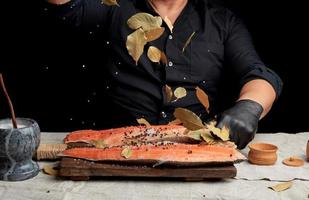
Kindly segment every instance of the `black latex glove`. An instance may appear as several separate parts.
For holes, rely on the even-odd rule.
[[[231,108],[225,111],[218,116],[217,121],[217,128],[221,128],[225,125],[230,131],[230,140],[234,142],[239,149],[243,149],[254,137],[257,130],[258,126],[259,119],[263,111],[263,107],[258,103],[254,101],[250,100],[240,100]]]

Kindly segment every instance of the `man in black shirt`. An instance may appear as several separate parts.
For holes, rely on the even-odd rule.
[[[243,148],[252,140],[257,129],[259,119],[265,116],[270,109],[273,103],[280,94],[282,86],[280,78],[271,70],[265,66],[256,53],[249,34],[243,23],[228,9],[213,5],[206,0],[120,0],[116,3],[110,0],[58,0],[48,0],[47,11],[50,16],[59,19],[72,26],[85,30],[91,31],[98,27],[104,30],[102,37],[108,38],[108,49],[109,55],[106,61],[104,78],[105,86],[108,90],[107,95],[117,107],[121,108],[123,113],[112,112],[111,115],[118,116],[125,125],[133,124],[136,118],[145,118],[152,124],[165,124],[172,120],[174,109],[178,107],[186,108],[193,111],[204,119],[217,115],[218,127],[226,126],[230,129],[231,139],[236,142],[239,148]],[[140,57],[133,56],[126,47],[128,36],[134,32],[127,24],[128,19],[138,13],[148,13],[154,16],[160,16],[164,21],[162,25],[165,29],[162,35],[158,38],[145,44],[144,51]],[[227,71],[239,80],[240,94],[238,99],[233,107],[221,113],[215,113],[216,98],[223,75]],[[188,95],[176,101],[167,101],[166,84],[173,90],[179,87],[185,88]],[[156,47],[166,55],[166,61],[160,64],[151,61],[147,55],[147,50],[151,46]],[[210,105],[210,115],[206,112],[196,96],[195,90],[196,86],[202,89],[209,95]]]

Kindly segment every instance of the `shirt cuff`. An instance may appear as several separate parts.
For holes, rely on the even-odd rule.
[[[272,70],[264,66],[258,66],[260,67],[255,67],[254,69],[250,71],[241,78],[240,85],[241,88],[247,83],[252,80],[258,79],[262,79],[270,83],[274,89],[276,93],[276,100],[278,99],[281,94],[283,85],[283,83],[280,77]]]

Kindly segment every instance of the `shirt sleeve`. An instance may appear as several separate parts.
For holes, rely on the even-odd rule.
[[[107,22],[108,17],[114,6],[109,6],[102,4],[100,0],[72,0],[67,3],[61,5],[57,5],[48,3],[44,3],[44,9],[49,18],[61,20],[63,22],[73,27],[80,28],[84,30],[92,28],[99,25],[105,27],[108,25]]]
[[[263,79],[269,82],[273,87],[276,92],[277,99],[281,94],[283,82],[280,78],[274,71],[267,67],[265,65],[261,60],[258,55],[253,44],[253,42],[249,32],[243,22],[232,13],[233,12],[228,11],[226,17],[226,28],[227,36],[225,39],[225,58],[228,63],[228,65],[232,67],[232,71],[236,73],[236,75],[240,80],[240,88],[248,82],[255,79]]]

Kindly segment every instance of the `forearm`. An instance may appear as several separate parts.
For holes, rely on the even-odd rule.
[[[71,0],[47,0],[47,2],[52,4],[61,5],[69,2]]]
[[[276,93],[274,89],[271,84],[266,81],[262,79],[257,79],[250,81],[243,86],[240,93],[239,100],[249,99],[254,101],[260,104],[263,108],[263,112],[260,118],[260,119],[264,117],[270,110],[276,98]]]

